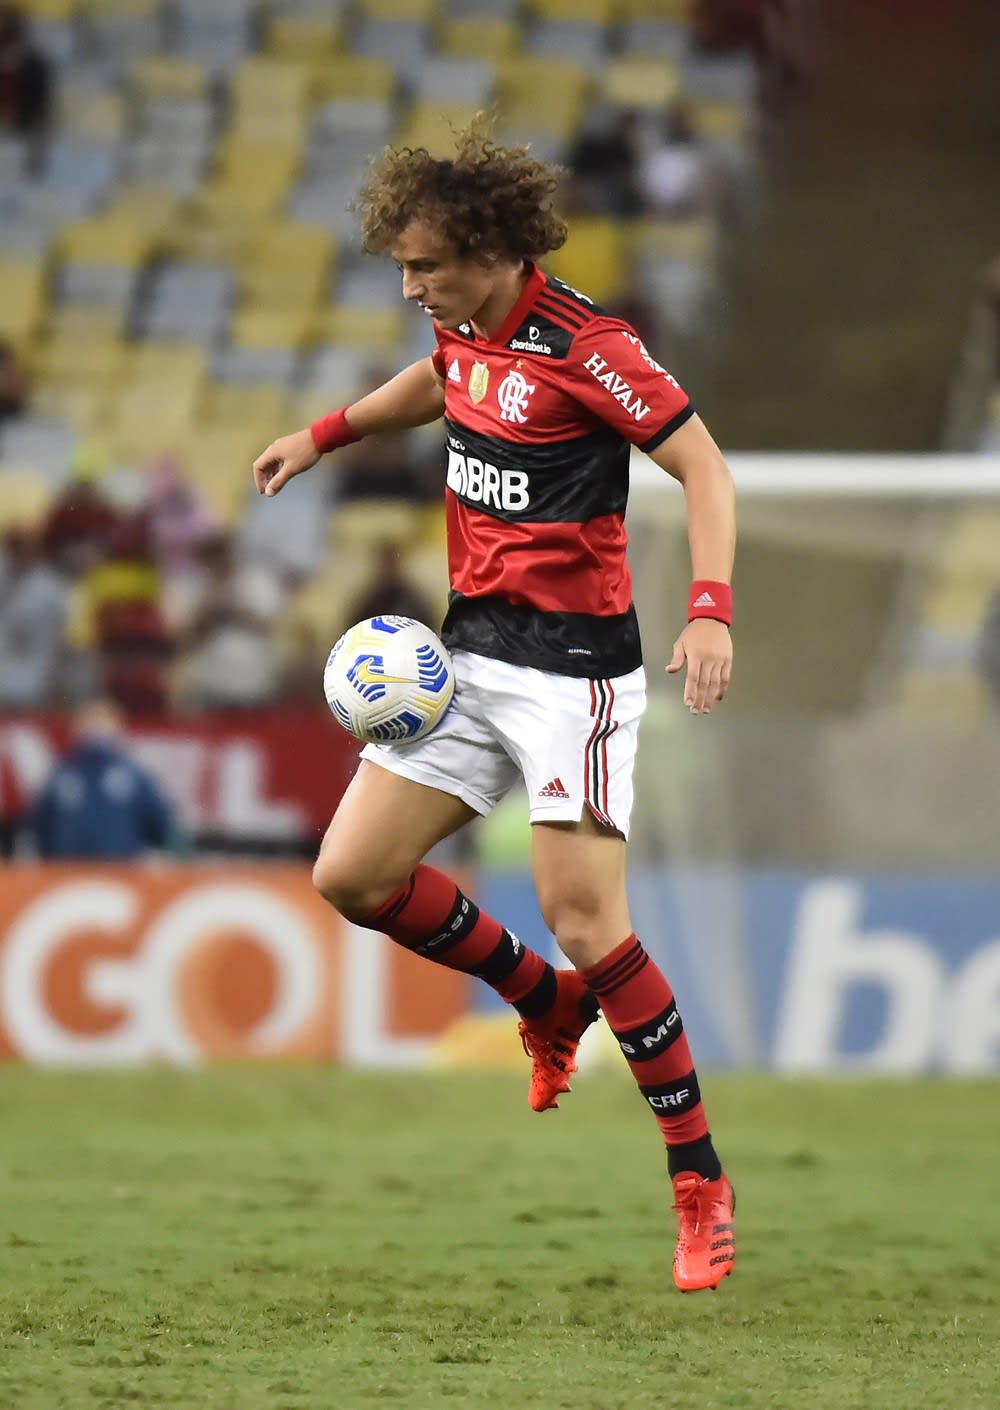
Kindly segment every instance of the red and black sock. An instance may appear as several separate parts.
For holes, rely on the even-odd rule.
[[[713,1147],[691,1054],[671,987],[633,933],[595,966],[580,971],[590,990],[596,995],[609,1025],[662,1132],[667,1146],[669,1172],[693,1171],[710,1180],[720,1176],[722,1167]]]
[[[382,932],[404,947],[442,966],[474,975],[488,984],[526,1019],[535,1019],[550,1011],[555,1001],[558,988],[554,968],[468,899],[448,876],[424,863],[413,872],[405,886],[374,914],[356,923]]]

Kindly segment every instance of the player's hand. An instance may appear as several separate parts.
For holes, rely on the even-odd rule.
[[[725,697],[729,685],[732,662],[732,641],[728,627],[724,623],[708,618],[698,618],[688,624],[675,643],[672,658],[666,669],[668,673],[676,673],[688,664],[684,692],[684,703],[692,713],[706,714]]]
[[[277,494],[290,479],[315,465],[321,457],[316,448],[309,427],[281,438],[273,442],[253,463],[253,476],[258,493],[270,496]]]

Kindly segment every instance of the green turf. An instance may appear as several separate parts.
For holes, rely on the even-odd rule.
[[[312,1068],[99,1074],[46,1073],[13,1066],[0,1070],[4,1140],[0,1192],[0,1406],[14,1410],[176,1405],[198,1409],[519,1406],[581,1410],[756,1410],[763,1406],[833,1410],[966,1410],[1000,1405],[1000,1314],[995,1087],[977,1082],[832,1082],[716,1077],[705,1081],[715,1126],[738,1189],[738,1271],[718,1292],[682,1297],[670,1283],[671,1222],[655,1129],[626,1076],[586,1075],[558,1113],[530,1114],[520,1078],[350,1074]]]

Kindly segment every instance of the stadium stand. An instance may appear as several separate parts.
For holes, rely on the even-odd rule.
[[[250,495],[249,461],[284,425],[302,422],[355,392],[373,358],[393,363],[427,351],[427,327],[400,303],[394,270],[361,255],[351,204],[370,156],[390,140],[440,151],[477,110],[495,108],[499,136],[530,142],[541,155],[565,162],[584,124],[613,126],[632,113],[638,161],[660,142],[664,112],[679,95],[688,101],[696,141],[715,172],[712,203],[692,218],[666,218],[639,203],[633,216],[613,219],[575,190],[571,241],[550,263],[554,272],[610,303],[640,283],[652,296],[675,367],[707,335],[716,301],[722,204],[754,168],[756,61],[745,52],[701,53],[688,0],[212,0],[26,0],[22,7],[35,43],[53,73],[54,102],[40,169],[26,176],[19,138],[0,138],[0,337],[23,363],[30,385],[27,407],[1,424],[2,527],[41,521],[83,457],[107,489],[140,511],[151,495],[152,467],[170,452],[213,523],[232,531],[235,552],[259,556],[274,536],[276,569],[288,579],[276,631],[328,633],[338,613],[330,605],[363,580],[365,565],[391,541],[417,588],[441,604],[440,524],[434,512],[417,506],[406,521],[366,533],[360,509],[306,490],[283,497],[281,527],[270,504],[270,529]],[[148,709],[167,702],[162,651],[151,679],[133,683]],[[337,544],[337,566],[322,566],[329,542]]]

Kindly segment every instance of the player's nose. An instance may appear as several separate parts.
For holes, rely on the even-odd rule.
[[[402,289],[404,299],[411,301],[422,301],[426,291],[424,283],[417,277],[405,271],[403,272]]]

